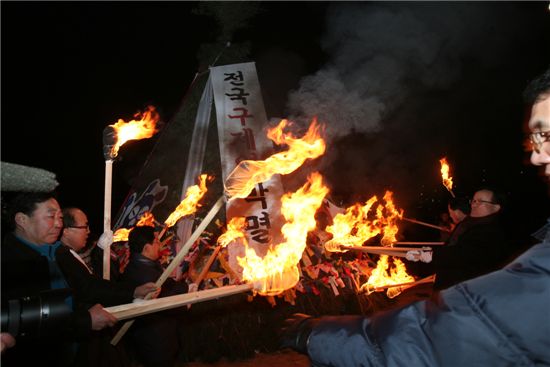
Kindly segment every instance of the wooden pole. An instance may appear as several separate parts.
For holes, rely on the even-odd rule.
[[[187,254],[194,243],[214,218],[224,204],[224,196],[222,195],[210,210],[206,216],[180,250],[176,256],[164,271],[156,282],[155,284],[159,289],[163,284],[170,275],[176,268]],[[133,323],[133,319],[125,323],[111,341],[111,345],[116,345],[129,329]],[[150,294],[146,296],[146,300],[150,299]]]
[[[161,231],[158,236],[158,238],[160,241],[162,237],[166,232],[168,228],[168,227],[165,223]]]
[[[361,247],[350,247],[349,250],[355,250],[363,252],[372,253],[370,254],[384,255],[396,257],[406,257],[406,255],[407,251],[387,251],[375,249],[364,249]]]
[[[112,170],[113,160],[105,160],[105,177],[104,200],[104,232],[111,230],[111,205],[112,183]],[[103,250],[103,279],[110,280],[110,243],[109,246],[105,246]]]
[[[401,241],[391,244],[394,245],[413,245],[432,246],[438,246],[445,245],[445,242],[412,242]]]
[[[410,251],[417,251],[420,250],[429,251],[433,250],[429,247],[421,247],[423,248],[415,247],[394,247],[372,246],[342,246],[341,248],[348,250],[356,250],[360,251],[367,252],[371,250],[377,250],[393,252]]]
[[[222,247],[222,246],[218,245],[214,250],[203,267],[203,268],[197,279],[194,283],[198,286],[196,287],[200,286],[200,284],[204,279],[209,270],[212,265],[212,264],[217,257]]]
[[[431,283],[435,282],[436,274],[432,275],[417,281],[397,284],[391,284],[380,286],[376,286],[369,284],[367,284],[363,291],[369,293],[383,291],[389,288],[402,287],[406,287],[405,289],[421,284],[427,283]]]
[[[440,230],[440,231],[451,232],[451,230],[447,228],[439,226],[424,222],[409,218],[403,217],[402,220],[417,224],[432,228]]]
[[[187,254],[194,243],[214,218],[224,204],[224,196],[222,195],[217,201],[190,237],[182,247],[176,256],[164,271],[160,277],[155,284],[157,287],[161,287],[162,285],[170,275],[176,268]]]
[[[244,284],[240,285],[233,285],[190,293],[143,301],[138,303],[132,303],[104,308],[119,320],[124,320],[152,313],[210,300],[230,296],[235,294],[242,293],[253,290],[253,284]]]

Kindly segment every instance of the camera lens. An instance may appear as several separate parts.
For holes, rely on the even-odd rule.
[[[70,307],[66,300],[70,294],[70,290],[66,289],[61,289],[43,292],[38,296],[8,300],[7,305],[3,305],[1,315],[1,324],[2,330],[8,332],[15,337],[20,337],[37,338],[41,336],[47,336],[62,332],[65,328],[72,312]]]

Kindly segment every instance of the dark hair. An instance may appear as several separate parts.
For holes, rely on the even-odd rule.
[[[131,253],[141,253],[145,245],[153,243],[155,237],[154,232],[154,227],[150,226],[139,226],[135,227],[130,231],[128,243],[129,247]]]
[[[43,193],[45,192],[25,192],[17,195],[13,199],[9,205],[9,223],[12,229],[16,228],[15,221],[15,215],[20,212],[28,216],[32,216],[33,212],[37,209],[37,204],[45,202],[51,199],[56,199],[56,194],[53,192]]]
[[[74,213],[74,209],[75,210],[79,208],[72,207],[62,208],[63,220],[63,228],[67,228],[75,225]]]
[[[531,81],[528,85],[523,93],[523,97],[525,101],[528,105],[532,105],[541,100],[546,95],[550,95],[550,66],[546,71]]]
[[[482,191],[482,190],[489,191],[493,194],[492,195],[491,201],[495,204],[496,204],[500,205],[502,210],[506,206],[507,202],[507,195],[502,191],[501,190],[491,186],[483,186],[478,188],[475,192]]]
[[[457,197],[451,199],[448,204],[450,209],[455,210],[459,210],[465,214],[469,215],[471,210],[470,201],[468,198],[464,197]]]

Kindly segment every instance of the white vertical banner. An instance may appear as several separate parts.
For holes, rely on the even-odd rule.
[[[255,62],[227,65],[210,68],[216,109],[223,181],[242,160],[263,160],[273,154],[273,142],[266,137],[267,119],[255,66]],[[281,205],[280,200],[284,192],[279,174],[274,176],[270,180],[256,185],[248,197],[243,199],[231,199],[227,205],[227,221],[234,217],[246,217],[246,229],[247,239],[250,247],[255,249],[256,253],[263,257],[267,252],[270,245],[275,245],[282,242],[281,228],[283,224],[283,218],[280,212]],[[242,270],[235,258],[244,256],[244,249],[240,244],[229,245],[229,264],[236,273],[241,274]]]

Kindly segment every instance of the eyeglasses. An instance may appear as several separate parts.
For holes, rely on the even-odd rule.
[[[81,226],[67,226],[67,228],[83,229],[89,230],[89,225],[85,225]]]
[[[534,132],[529,134],[528,136],[529,142],[529,148],[537,153],[539,153],[542,148],[542,146],[545,142],[550,141],[550,131],[537,131],[539,132]]]
[[[483,203],[497,205],[494,202],[480,199],[473,199],[468,201],[470,202],[468,203],[473,204],[481,204]]]

